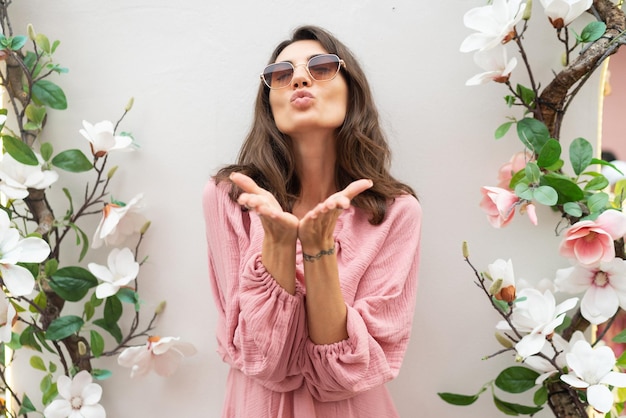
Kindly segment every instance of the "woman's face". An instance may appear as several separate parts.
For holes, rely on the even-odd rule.
[[[283,88],[270,90],[269,97],[270,104],[277,128],[283,133],[290,136],[320,130],[327,130],[333,132],[342,124],[346,116],[348,97],[348,86],[341,72],[331,80],[323,81],[318,81],[312,78],[306,68],[309,59],[317,55],[328,53],[318,41],[312,40],[295,41],[288,46],[278,55],[276,62],[289,61],[295,68],[293,78],[288,86]]]

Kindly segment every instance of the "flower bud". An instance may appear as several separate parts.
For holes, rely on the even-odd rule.
[[[115,166],[111,168],[107,174],[107,179],[111,179],[117,170],[118,168],[118,166]]]
[[[505,336],[500,333],[496,332],[495,335],[496,340],[500,343],[503,347],[508,349],[513,347],[513,344],[511,340]]]
[[[151,221],[147,221],[141,228],[140,230],[140,234],[145,234],[151,225]]]
[[[469,258],[469,252],[468,245],[467,241],[463,241],[462,246],[462,252],[463,256],[465,259]]]
[[[154,312],[156,316],[157,315],[160,315],[165,309],[166,305],[166,301],[164,300],[163,300],[157,306]]]
[[[567,52],[563,52],[561,56],[561,63],[563,67],[567,66],[568,62],[568,57]]]
[[[27,26],[27,33],[28,37],[31,41],[35,41],[36,37],[36,33],[32,24],[29,23]]]
[[[531,18],[532,10],[532,0],[527,0],[526,3],[526,5],[523,14],[522,19],[527,21],[528,20]]]
[[[514,301],[516,297],[516,290],[515,286],[511,285],[507,285],[509,286],[502,287],[495,295],[496,299],[504,301],[508,303],[510,303]]]
[[[77,346],[79,355],[82,356],[86,355],[87,351],[87,349],[86,344],[82,341],[78,341]]]
[[[132,109],[134,102],[134,97],[131,97],[128,102],[125,108],[125,111],[128,112]]]

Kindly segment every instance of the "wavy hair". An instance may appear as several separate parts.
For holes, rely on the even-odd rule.
[[[327,52],[339,56],[346,64],[340,71],[348,86],[348,107],[344,122],[336,131],[336,149],[335,184],[341,190],[353,181],[364,178],[371,179],[374,186],[352,199],[352,204],[370,213],[370,223],[376,225],[384,220],[387,206],[395,197],[404,194],[416,195],[411,187],[395,179],[389,172],[391,157],[390,149],[379,123],[379,116],[365,75],[351,51],[329,32],[319,27],[307,25],[295,29],[291,38],[280,43],[274,51],[268,63],[273,63],[281,52],[292,43],[303,40],[317,40]],[[249,176],[261,187],[271,192],[284,210],[291,211],[301,191],[301,184],[297,173],[294,152],[291,138],[279,131],[275,123],[269,102],[269,88],[261,81],[257,96],[252,127],[245,140],[239,153],[237,163],[221,168],[214,177],[217,182],[227,180],[231,172],[240,172]],[[230,195],[234,201],[242,191],[233,185]]]

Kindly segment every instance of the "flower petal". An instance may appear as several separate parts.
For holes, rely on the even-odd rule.
[[[593,385],[587,388],[587,398],[590,405],[595,409],[603,413],[607,413],[612,407],[614,398],[612,392],[606,386],[602,385]]]
[[[14,265],[0,265],[0,271],[5,285],[12,296],[25,296],[31,294],[35,286],[35,280],[31,272],[22,266]]]

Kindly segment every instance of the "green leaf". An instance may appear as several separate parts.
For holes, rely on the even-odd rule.
[[[21,402],[21,406],[17,416],[24,415],[30,412],[34,412],[37,410],[30,399],[26,394],[24,394]]]
[[[506,134],[509,130],[511,126],[514,122],[512,120],[501,125],[496,129],[495,134],[495,139],[500,139],[506,135]]]
[[[67,108],[67,100],[65,94],[61,88],[48,80],[41,79],[32,84],[32,94],[34,99],[39,103],[50,107],[51,108],[59,110],[63,110]]]
[[[100,357],[104,350],[105,343],[103,338],[100,333],[94,330],[90,330],[90,344],[91,350],[95,358]]]
[[[573,217],[578,217],[582,216],[582,210],[579,204],[575,202],[568,202],[563,205],[564,212]]]
[[[558,194],[555,189],[549,186],[540,186],[534,190],[534,197],[537,202],[546,206],[552,206],[556,204],[558,200]]]
[[[548,392],[546,387],[544,386],[540,386],[538,390],[534,393],[533,400],[534,404],[538,406],[544,405],[547,402],[548,398]]]
[[[517,132],[520,139],[528,149],[536,153],[540,154],[543,147],[550,137],[549,131],[544,123],[534,118],[525,118],[517,122]]]
[[[87,301],[84,305],[84,310],[83,310],[86,322],[87,321],[89,321],[95,314],[95,308],[91,302]]]
[[[43,391],[42,396],[42,402],[45,406],[46,405],[53,401],[58,395],[58,390],[57,385],[56,383],[52,383],[47,389],[46,391]]]
[[[4,135],[2,138],[4,148],[8,154],[12,157],[17,161],[23,164],[33,166],[37,166],[39,162],[35,154],[31,148],[26,144],[17,138],[12,136]]]
[[[83,319],[77,316],[73,315],[66,315],[68,316],[63,316],[56,319],[51,322],[46,332],[46,338],[49,340],[60,340],[78,332],[84,324]]]
[[[534,183],[538,182],[541,176],[541,172],[537,164],[538,163],[532,162],[534,161],[530,161],[526,164],[525,169],[525,173],[526,177],[530,183]]]
[[[506,402],[498,398],[494,394],[494,403],[499,410],[504,413],[508,415],[516,416],[520,414],[525,415],[531,415],[536,413],[542,410],[544,408],[538,407],[525,406],[518,404]]]
[[[45,364],[42,358],[39,356],[33,355],[30,359],[30,364],[34,369],[42,371],[47,371]]]
[[[514,189],[519,182],[525,179],[526,175],[525,174],[525,169],[522,169],[513,175],[511,179],[509,184],[509,188]]]
[[[516,99],[516,97],[512,95],[508,95],[504,97],[504,99],[508,107],[512,107],[515,103]]]
[[[47,36],[43,34],[37,34],[35,37],[35,42],[38,47],[39,48],[44,52],[48,54],[52,53],[51,52],[51,47],[50,42]]]
[[[626,330],[624,330],[622,331],[614,337],[613,337],[612,341],[618,343],[626,343]],[[625,351],[620,358],[622,357],[626,358],[626,351]]]
[[[43,106],[38,106],[32,103],[26,107],[25,113],[28,119],[28,120],[32,122],[39,127],[41,127],[45,119],[46,115],[46,108]]]
[[[608,186],[609,186],[609,181],[602,175],[598,175],[600,176],[595,177],[591,180],[585,185],[584,190],[589,191],[598,190],[602,190]]]
[[[587,43],[593,42],[599,39],[603,36],[606,31],[607,26],[604,22],[600,21],[593,21],[586,25],[583,29],[581,33],[580,38],[582,42]]]
[[[536,96],[534,91],[530,89],[519,84],[518,83],[516,91],[517,93],[521,98],[523,103],[529,106],[534,102]]]
[[[75,232],[76,236],[76,244],[78,245],[82,243],[81,251],[79,255],[79,262],[83,260],[88,251],[89,247],[89,239],[85,232],[77,225],[71,222],[69,225]]]
[[[537,165],[542,168],[550,167],[559,161],[562,149],[560,143],[556,139],[550,138],[544,145],[538,157],[537,161]]]
[[[91,373],[94,379],[99,381],[107,379],[111,377],[113,373],[109,370],[103,369],[93,369]]]
[[[104,318],[96,319],[92,323],[100,327],[111,334],[114,338],[118,344],[122,341],[123,336],[121,330],[117,324],[117,323],[110,324],[106,322]]]
[[[120,288],[116,294],[117,297],[121,302],[133,304],[136,311],[139,311],[141,303],[139,296],[135,291],[129,288],[124,287]]]
[[[569,178],[564,176],[553,173],[548,173],[541,177],[541,184],[544,185],[550,186],[558,192],[558,200],[557,204],[562,204],[566,202],[576,202],[584,199],[584,192],[576,183]]]
[[[48,142],[46,142],[42,144],[41,143],[40,152],[44,161],[49,161],[51,157],[53,152],[53,148],[51,144]]]
[[[23,47],[27,41],[28,39],[27,37],[22,35],[17,35],[19,36],[12,37],[10,41],[10,47],[13,51],[17,51]]]
[[[516,185],[514,190],[516,195],[522,199],[528,200],[530,201],[534,199],[534,189],[529,187],[526,183],[521,182]]]
[[[591,214],[597,213],[598,214],[600,213],[609,206],[609,201],[610,199],[608,194],[601,192],[602,193],[597,193],[588,198],[587,203],[588,208]]]
[[[91,296],[90,300],[91,304],[95,307],[99,307],[104,301],[105,300],[97,298],[96,294],[94,292]]]
[[[452,405],[465,406],[473,404],[479,397],[480,393],[475,395],[464,395],[452,393],[440,392],[439,391],[438,395],[442,400]]]
[[[29,325],[22,332],[19,336],[19,343],[23,346],[28,347],[37,351],[42,352],[41,347],[34,335],[38,332],[33,326]]]
[[[29,305],[29,311],[35,313],[39,313],[40,311],[45,309],[47,305],[47,297],[44,291],[40,291],[35,297],[33,300],[33,305]],[[39,310],[37,308],[38,306]]]
[[[109,324],[116,324],[121,317],[123,310],[122,304],[118,298],[114,296],[111,296],[106,299],[104,310],[104,320]]]
[[[88,290],[98,285],[98,281],[92,273],[82,267],[74,266],[70,266],[58,270],[52,275],[49,283],[51,288],[60,296],[65,300],[75,302],[80,300],[87,294]]]
[[[536,386],[535,380],[539,377],[539,373],[526,367],[516,366],[512,366],[500,372],[495,381],[496,386],[505,392],[514,393],[522,393]]]
[[[51,162],[54,166],[67,171],[77,173],[91,170],[93,167],[92,163],[86,157],[83,152],[77,149],[69,149],[71,150],[66,150],[56,155]]]
[[[570,161],[573,169],[576,175],[580,175],[591,163],[593,159],[593,147],[586,139],[582,138],[577,138],[570,143],[569,153]]]
[[[57,272],[58,268],[58,260],[53,258],[54,259],[49,259],[45,264],[44,268],[44,272],[47,277],[50,277]]]

